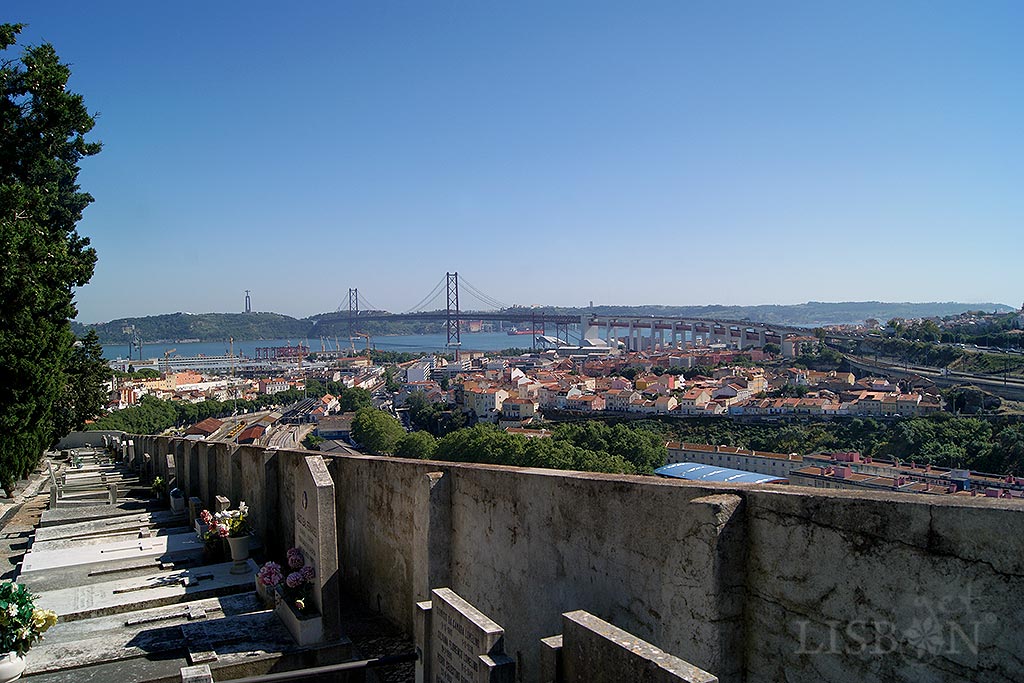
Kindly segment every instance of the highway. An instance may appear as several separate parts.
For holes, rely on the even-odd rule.
[[[905,377],[912,374],[926,377],[942,387],[950,387],[960,385],[973,385],[997,396],[1016,401],[1024,400],[1024,379],[1012,377],[1004,377],[949,371],[944,369],[918,365],[889,363],[847,354],[843,354],[852,367],[862,370],[895,377]]]

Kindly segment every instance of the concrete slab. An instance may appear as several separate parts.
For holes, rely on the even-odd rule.
[[[191,532],[194,536],[194,530],[186,526],[159,528],[143,526],[135,526],[137,527],[76,537],[65,537],[48,540],[34,540],[31,547],[33,551],[49,551],[57,549],[80,547],[118,542],[125,542],[135,539],[151,537],[163,537]]]
[[[293,648],[282,652],[272,652],[256,648],[261,645],[254,639],[246,643],[230,643],[216,646],[216,660],[208,663],[216,680],[221,681],[287,671],[353,660],[353,648],[348,640],[302,651]],[[92,665],[37,673],[25,679],[34,683],[109,683],[113,681],[130,681],[134,683],[181,683],[180,668],[192,665],[184,650],[177,650],[150,657],[115,660]],[[347,676],[339,675],[334,678],[338,681],[364,681],[363,671]]]
[[[230,618],[255,612],[273,617],[272,612],[263,608],[255,593],[251,592],[113,615],[60,623],[49,630],[45,639],[33,647],[26,675],[92,665],[107,661],[122,660],[187,649],[188,642],[181,626],[207,620],[212,626]],[[284,648],[290,645],[290,638],[282,625],[262,622],[257,625],[259,637],[268,641],[279,640]],[[211,643],[221,640],[214,626]]]
[[[252,586],[258,566],[251,558],[248,562],[249,571],[244,574],[231,574],[234,563],[230,562],[182,570],[155,572],[143,577],[101,582],[88,585],[40,591],[36,603],[38,607],[55,610],[63,623],[97,616],[122,613],[246,591]]]
[[[151,500],[138,500],[128,499],[113,505],[107,504],[94,504],[87,507],[50,510],[44,512],[40,521],[40,527],[47,527],[70,523],[102,519],[162,510],[167,510],[159,502]]]
[[[100,537],[132,531],[137,531],[141,527],[149,527],[155,531],[177,527],[188,528],[187,516],[183,513],[174,513],[167,511],[149,512],[121,515],[116,517],[37,528],[35,534],[35,542],[52,541],[61,538],[77,538]]]
[[[186,532],[163,536],[153,536],[128,540],[113,540],[96,543],[86,542],[75,539],[60,539],[34,544],[24,558],[20,575],[24,577],[47,570],[76,565],[129,562],[143,558],[156,557],[166,561],[188,554],[202,554],[204,543],[194,532]]]

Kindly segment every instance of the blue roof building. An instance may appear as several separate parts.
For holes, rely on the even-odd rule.
[[[787,482],[785,478],[704,464],[689,462],[680,462],[667,465],[655,470],[655,474],[659,476],[697,481],[705,481],[725,483],[762,483]]]

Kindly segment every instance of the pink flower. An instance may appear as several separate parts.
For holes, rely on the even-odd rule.
[[[257,576],[257,580],[262,586],[269,587],[277,586],[283,580],[283,575],[280,564],[270,561],[262,566]]]
[[[202,510],[199,515],[201,522],[207,526],[212,526],[213,522],[213,517],[208,510]]]

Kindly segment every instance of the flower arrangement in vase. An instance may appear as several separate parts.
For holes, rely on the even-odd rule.
[[[311,597],[312,583],[316,575],[313,566],[305,564],[305,558],[302,550],[296,547],[288,550],[286,554],[286,565],[291,571],[285,574],[281,564],[271,561],[264,564],[257,575],[257,586],[274,591],[278,591],[288,606],[300,614],[314,614],[316,610],[312,603]]]
[[[34,597],[25,585],[12,582],[2,582],[0,586],[0,681],[11,681],[20,677],[26,666],[24,658],[30,647],[43,637],[43,633],[57,622],[56,612],[35,607]]]
[[[267,561],[259,570],[256,576],[256,582],[257,592],[266,607],[273,607],[275,603],[275,592],[277,587],[281,584],[284,579],[284,575],[280,564],[273,561]]]
[[[301,549],[296,547],[289,550],[286,555],[286,568],[275,562],[265,563],[257,575],[257,589],[262,593],[262,589],[280,596],[276,603],[275,610],[298,644],[304,646],[323,641],[323,620],[312,601],[312,589],[316,573],[314,567],[306,564],[304,555]]]
[[[203,509],[200,513],[199,518],[204,530],[200,535],[205,544],[204,553],[210,561],[216,561],[223,552],[223,545],[220,539],[227,539],[231,553],[231,559],[239,563],[243,562],[249,558],[249,536],[252,530],[249,520],[249,509],[243,500],[237,509],[213,513]]]

